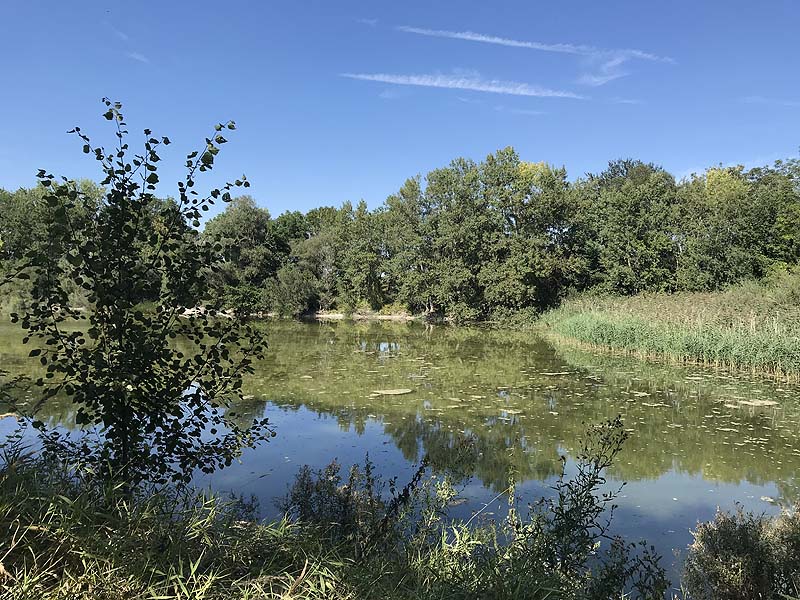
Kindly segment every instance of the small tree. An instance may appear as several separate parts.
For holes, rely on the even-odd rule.
[[[145,128],[144,153],[129,159],[128,133],[119,104],[105,99],[105,118],[116,124],[116,149],[95,147],[79,127],[71,131],[83,141],[83,153],[93,154],[104,174],[105,193],[101,203],[91,202],[74,182],[39,171],[39,182],[48,190],[43,199],[47,231],[47,246],[32,249],[14,278],[31,279],[32,299],[29,310],[11,316],[26,332],[23,342],[39,341],[29,354],[46,366],[46,376],[34,382],[41,403],[61,393],[72,398],[81,434],[76,437],[46,427],[41,421],[34,421],[48,450],[95,466],[100,474],[134,484],[143,481],[159,483],[188,481],[197,468],[205,473],[230,464],[245,447],[251,447],[273,434],[266,419],[254,420],[248,429],[235,425],[229,402],[241,396],[241,379],[267,347],[262,334],[253,327],[218,313],[219,306],[204,294],[204,270],[219,257],[220,246],[202,243],[197,231],[201,214],[218,200],[229,201],[231,188],[249,185],[245,177],[202,196],[194,189],[198,173],[212,170],[220,146],[226,142],[222,131],[235,129],[234,123],[218,124],[202,150],[187,155],[185,179],[178,183],[178,201],[168,203],[155,198],[160,148],[170,143],[168,137],[157,139]],[[85,312],[68,305],[69,284],[81,287],[91,307]],[[78,209],[88,215],[79,221],[70,218]]]

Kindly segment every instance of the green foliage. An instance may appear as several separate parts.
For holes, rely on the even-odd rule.
[[[42,194],[41,218],[48,243],[31,247],[9,277],[31,283],[30,304],[12,318],[25,331],[23,342],[38,341],[30,353],[47,371],[35,382],[36,406],[61,393],[72,399],[77,424],[84,427],[77,439],[34,420],[49,451],[92,465],[101,476],[129,483],[187,481],[196,469],[208,472],[231,463],[244,446],[251,446],[271,433],[265,420],[254,421],[250,427],[239,427],[225,410],[230,400],[241,396],[241,379],[266,347],[261,333],[234,320],[216,318],[217,307],[209,296],[204,310],[183,316],[185,309],[199,304],[205,285],[203,267],[214,264],[215,246],[201,243],[195,227],[202,213],[218,198],[227,200],[234,185],[248,185],[244,179],[214,190],[203,198],[194,190],[197,173],[210,170],[224,138],[219,132],[226,126],[218,125],[203,149],[187,156],[187,178],[178,184],[179,202],[162,202],[155,197],[160,148],[170,142],[145,130],[144,152],[128,159],[127,130],[118,104],[105,100],[105,117],[116,125],[116,148],[93,147],[89,138],[78,128],[72,131],[84,142],[83,150],[97,160],[104,175],[101,200],[70,180],[59,181],[44,171],[38,172]],[[76,285],[84,292],[90,310],[81,311],[69,300]],[[141,303],[155,298],[155,311],[143,312]],[[177,337],[184,342],[180,350],[175,343]]]
[[[275,278],[268,282],[265,291],[269,308],[282,316],[298,317],[317,305],[317,283],[312,273],[305,268],[292,263],[288,263],[279,269]]]
[[[45,243],[44,221],[41,214],[43,208],[41,198],[45,189],[37,187],[29,190],[21,189],[13,193],[3,190],[0,194],[0,239],[3,243],[0,247],[0,259],[4,265],[21,261],[27,249],[35,245]]]
[[[698,524],[684,567],[684,583],[689,598],[696,600],[741,600],[783,598],[800,594],[800,515],[796,512],[785,512],[774,518],[744,512],[741,507],[736,514],[718,512],[713,521]]]
[[[480,275],[485,297],[491,312],[512,312],[530,309],[540,311],[557,303],[564,291],[575,284],[585,269],[585,261],[575,249],[582,230],[575,223],[577,206],[567,184],[565,168],[558,169],[543,163],[523,163],[510,147],[488,157],[482,167],[485,194],[489,200],[491,210],[500,219],[492,236],[490,256],[481,268]]]
[[[34,250],[44,252],[49,244],[47,224],[47,210],[44,199],[48,189],[44,186],[40,185],[30,189],[22,188],[12,193],[0,190],[0,275],[13,273],[24,264],[26,255]],[[18,279],[6,283],[0,302],[3,312],[8,314],[25,310],[30,305],[31,281]],[[99,206],[104,191],[98,186],[87,179],[75,183],[76,188],[83,194],[86,200],[86,206],[71,207],[68,219],[78,227],[82,227],[89,215]],[[80,288],[72,282],[66,280],[62,282],[69,291],[69,302],[76,307],[86,306],[85,297]]]
[[[351,312],[353,308],[362,303],[374,309],[379,308],[383,303],[381,281],[380,231],[377,226],[380,214],[369,213],[365,202],[361,201],[353,211],[348,202],[341,210],[342,220],[338,237],[341,245],[339,259],[339,278],[337,292],[338,303],[344,310]]]
[[[94,474],[23,454],[19,448],[6,446],[0,471],[0,526],[10,534],[0,541],[3,566],[0,570],[0,596],[14,600],[55,599],[143,600],[157,598],[172,600],[351,597],[334,572],[343,564],[315,541],[313,528],[304,529],[284,522],[263,525],[254,521],[254,505],[241,499],[225,499],[187,490],[140,488],[133,496],[116,485],[101,484]]]
[[[740,169],[710,169],[705,176],[691,180],[681,189],[680,208],[685,229],[679,243],[677,282],[681,288],[693,291],[710,290],[729,283],[756,276],[763,272],[758,245],[750,246],[756,241],[751,235],[758,231],[753,226],[748,232],[749,218],[753,211],[747,204],[746,182]]]
[[[408,306],[399,302],[394,302],[394,303],[385,305],[380,309],[378,314],[383,315],[399,315],[404,316],[410,314]]]
[[[209,285],[219,294],[225,297],[227,306],[246,316],[264,308],[264,298],[261,291],[265,283],[278,269],[281,259],[269,212],[257,206],[253,198],[245,195],[233,199],[227,206],[224,212],[210,220],[205,226],[203,238],[210,243],[219,243],[222,247],[222,260],[209,270],[208,277]]]
[[[662,291],[674,289],[675,258],[674,235],[675,219],[672,215],[676,191],[674,178],[659,167],[632,160],[610,162],[608,169],[591,180],[582,199],[582,217],[589,232],[588,248],[596,272],[591,277],[598,282],[598,289],[611,293],[632,294],[647,290]]]
[[[341,245],[339,241],[339,232],[344,226],[344,212],[329,206],[311,210],[306,216],[308,227],[308,235],[292,243],[292,260],[312,275],[315,281],[316,293],[319,308],[327,310],[336,306],[341,274]]]
[[[431,222],[433,259],[430,274],[431,291],[434,298],[434,306],[445,313],[457,322],[476,320],[480,317],[484,303],[482,286],[479,281],[479,274],[492,227],[487,203],[480,193],[481,184],[479,167],[472,160],[456,159],[446,168],[437,169],[428,174],[425,195],[426,208]]]
[[[221,244],[221,261],[206,271],[206,282],[227,307],[245,316],[268,310],[292,316],[321,309],[350,312],[362,302],[374,311],[398,301],[415,313],[459,322],[506,319],[515,312],[543,312],[574,292],[589,291],[627,295],[645,292],[710,291],[796,265],[800,256],[800,163],[796,158],[748,170],[741,167],[714,168],[679,182],[658,165],[631,159],[611,161],[605,171],[569,182],[565,168],[523,161],[512,148],[504,148],[478,162],[460,158],[446,166],[408,180],[380,206],[370,211],[364,202],[285,213],[275,219],[249,195],[240,197],[207,223],[202,238]],[[40,215],[41,188],[0,194],[0,269],[11,264],[29,244],[46,241]],[[278,275],[289,264],[297,268]]]
[[[251,284],[244,283],[237,285],[225,285],[219,290],[219,294],[222,299],[222,306],[227,307],[237,318],[246,319],[264,310],[268,303],[267,295],[265,290]],[[215,289],[212,283],[211,290]]]
[[[386,275],[384,279],[384,292],[388,298],[395,298],[409,307],[414,312],[426,312],[430,313],[434,311],[430,272],[433,265],[433,259],[431,243],[431,225],[426,213],[421,182],[419,176],[407,180],[397,193],[388,197],[382,215],[383,219],[385,251],[387,255],[383,268]]]
[[[488,156],[481,164],[458,158],[448,166],[409,180],[380,207],[370,213],[364,204],[311,210],[301,227],[301,215],[288,217],[282,235],[294,236],[288,260],[303,267],[316,281],[318,306],[350,312],[362,301],[374,310],[396,301],[406,304],[413,312],[444,316],[455,322],[504,319],[516,312],[540,312],[556,305],[571,292],[588,290],[626,295],[644,292],[702,291],[715,290],[741,280],[764,277],[772,271],[796,264],[800,255],[800,171],[796,159],[757,169],[715,168],[679,183],[661,167],[632,159],[612,161],[604,172],[570,183],[563,168],[522,161],[511,147]]]

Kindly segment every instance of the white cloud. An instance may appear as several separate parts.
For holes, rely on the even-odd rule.
[[[568,43],[549,43],[518,40],[483,34],[469,31],[461,32],[445,30],[437,30],[406,26],[397,26],[398,31],[431,37],[454,39],[548,52],[561,53],[587,57],[591,65],[596,65],[595,72],[585,73],[578,79],[578,83],[591,86],[603,85],[628,74],[621,66],[629,60],[636,59],[656,62],[675,63],[674,59],[637,49],[605,49],[587,45],[579,45]]]
[[[581,99],[586,97],[567,91],[550,89],[519,82],[492,80],[485,80],[475,76],[466,77],[455,75],[412,75],[373,73],[344,73],[340,76],[353,79],[401,85],[451,89],[469,90],[490,93],[524,96]]]
[[[615,73],[606,73],[594,74],[586,73],[582,75],[576,80],[578,84],[594,87],[598,87],[617,79],[623,77],[628,74],[624,72],[617,72]]]
[[[600,86],[627,75],[628,73],[621,68],[628,59],[622,55],[614,55],[616,56],[604,57],[596,62],[600,63],[596,73],[586,73],[579,77],[578,82],[582,84],[595,87]]]
[[[125,42],[129,41],[129,36],[125,33],[112,25],[110,25],[112,32],[121,40]]]
[[[551,52],[590,56],[604,55],[625,56],[629,58],[636,58],[645,60],[674,63],[673,58],[663,57],[637,49],[604,49],[586,45],[578,45],[567,43],[547,43],[531,41],[523,41],[477,33],[469,31],[459,32],[444,30],[436,30],[406,26],[398,26],[397,30],[408,33],[412,33],[426,36],[447,38],[537,50]]]
[[[463,103],[472,104],[483,104],[483,100],[478,99],[474,98],[469,98],[461,96],[459,96],[455,99]]]
[[[749,104],[758,104],[788,107],[800,107],[800,101],[787,100],[781,99],[771,98],[760,96],[748,96],[740,99],[741,102]]]
[[[510,109],[506,112],[510,112],[512,114],[522,115],[529,116],[538,116],[546,114],[544,111],[533,110],[527,109]]]
[[[138,52],[127,52],[126,55],[127,57],[142,63],[146,64],[150,62],[148,58],[144,55]]]

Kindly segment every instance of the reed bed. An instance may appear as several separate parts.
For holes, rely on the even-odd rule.
[[[631,297],[583,296],[566,301],[561,307],[543,315],[542,320],[556,336],[598,349],[605,349],[647,358],[653,358],[768,374],[787,380],[800,381],[800,274],[786,273],[761,283],[744,283],[716,293],[647,294]]]

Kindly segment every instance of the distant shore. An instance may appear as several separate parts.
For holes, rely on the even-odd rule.
[[[404,313],[383,314],[370,312],[355,312],[350,314],[339,312],[318,311],[308,316],[312,319],[320,321],[340,321],[344,320],[365,321],[382,321],[403,322],[418,321],[425,320],[423,316]]]

